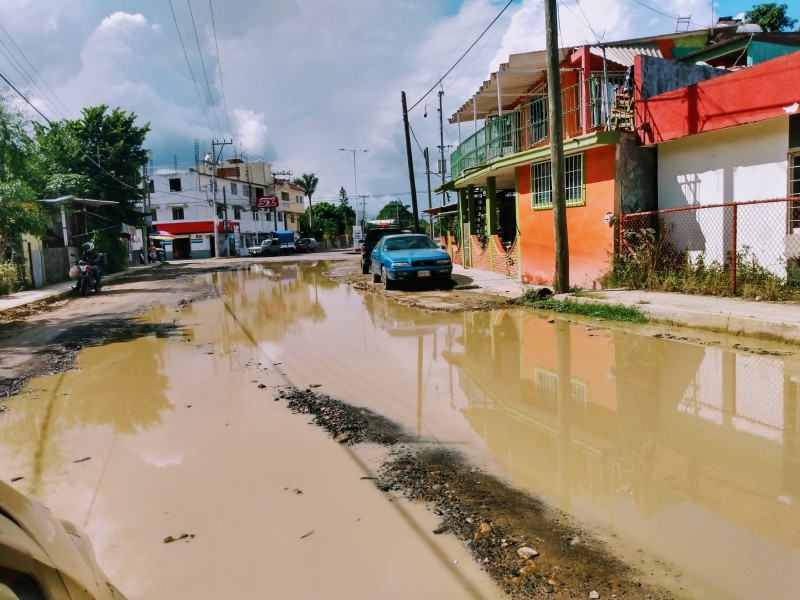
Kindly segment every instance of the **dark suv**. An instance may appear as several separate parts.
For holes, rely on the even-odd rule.
[[[388,235],[393,235],[401,233],[400,227],[372,227],[367,231],[365,236],[362,241],[361,250],[361,267],[363,275],[370,273],[371,255],[372,251],[379,240]]]

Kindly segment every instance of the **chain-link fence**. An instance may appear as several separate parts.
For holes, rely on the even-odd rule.
[[[618,251],[614,259],[614,276],[616,283],[634,287],[701,293],[773,296],[786,286],[800,286],[800,200],[795,197],[702,206],[691,206],[620,215]]]

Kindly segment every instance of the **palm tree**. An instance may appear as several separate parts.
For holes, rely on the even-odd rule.
[[[295,179],[294,183],[303,190],[304,194],[309,198],[309,229],[311,233],[313,230],[312,205],[312,195],[315,193],[318,182],[318,177],[312,173],[303,173],[301,177]]]

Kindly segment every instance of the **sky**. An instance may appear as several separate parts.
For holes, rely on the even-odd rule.
[[[439,138],[438,90],[442,90],[446,157],[458,143],[458,130],[446,121],[511,54],[545,49],[543,0],[514,0],[504,12],[507,0],[160,0],[21,0],[0,2],[0,71],[50,120],[81,118],[81,109],[102,104],[137,114],[137,124],[151,124],[145,147],[150,148],[155,172],[183,170],[193,165],[197,140],[201,157],[211,149],[212,140],[233,140],[233,144],[222,147],[222,159],[242,155],[249,160],[267,160],[276,172],[314,173],[320,178],[314,201],[336,202],[343,186],[353,206],[371,216],[392,199],[411,204],[400,94],[406,92],[409,111],[419,207],[427,207],[427,184],[421,147],[430,147],[432,172],[437,170]],[[675,32],[678,16],[691,17],[691,29],[705,28],[720,15],[737,15],[756,2],[693,0],[559,0],[560,46]],[[786,0],[791,17],[800,18],[799,0]],[[437,88],[435,84],[478,39],[474,46]],[[432,188],[442,181],[437,173],[432,174]],[[481,34],[503,10],[502,14],[481,38]],[[17,95],[6,87],[5,96]],[[434,195],[434,207],[442,200]]]

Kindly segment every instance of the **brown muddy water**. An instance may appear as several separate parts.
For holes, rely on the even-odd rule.
[[[517,309],[477,313],[424,312],[326,279],[322,265],[270,265],[213,276],[224,296],[175,311],[160,308],[145,317],[152,322],[177,321],[180,327],[170,336],[122,340],[82,350],[76,370],[33,380],[0,417],[0,476],[43,500],[58,514],[86,528],[111,579],[132,598],[258,597],[265,585],[279,597],[310,598],[324,588],[330,598],[492,598],[500,596],[456,541],[438,535],[434,549],[414,530],[431,531],[433,520],[422,510],[400,516],[363,477],[370,474],[361,462],[272,399],[274,385],[319,386],[319,391],[381,413],[420,437],[460,449],[477,463],[577,518],[622,556],[686,598],[797,598],[800,579],[800,362],[794,348],[779,348],[775,356],[722,337],[678,339],[658,335],[652,328],[624,329],[559,320]],[[342,580],[341,555],[353,561],[360,578]],[[195,536],[164,545],[164,537]]]

